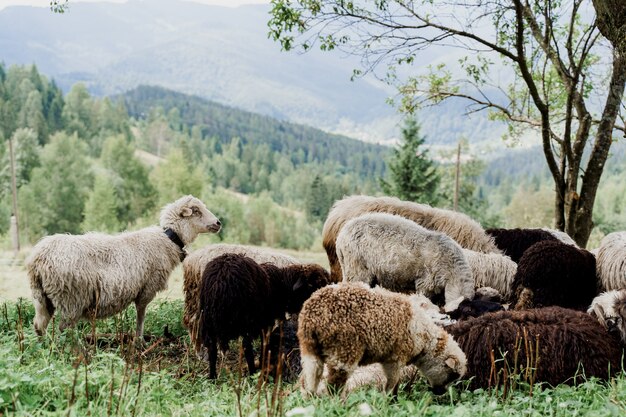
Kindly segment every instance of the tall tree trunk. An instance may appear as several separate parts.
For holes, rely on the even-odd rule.
[[[613,46],[613,61],[611,78],[608,93],[600,121],[598,125],[594,145],[582,181],[580,195],[572,194],[576,197],[568,214],[567,232],[580,246],[585,247],[593,228],[593,209],[599,184],[612,142],[615,123],[620,110],[620,107],[626,84],[626,2],[622,0],[593,0],[593,4],[597,14],[596,23],[602,35],[610,41]],[[567,192],[577,193],[575,189]]]
[[[583,178],[581,190],[575,209],[570,215],[574,216],[574,221],[571,228],[567,231],[579,245],[585,247],[593,227],[593,208],[598,187],[613,139],[613,132],[616,120],[620,107],[626,84],[626,51],[616,47],[613,54],[613,67],[609,90],[605,105],[595,138],[595,143]]]

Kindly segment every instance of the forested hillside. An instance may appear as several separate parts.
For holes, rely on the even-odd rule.
[[[65,96],[53,81],[39,73],[36,67],[0,66],[0,116],[3,128],[0,150],[0,229],[5,247],[9,247],[8,227],[12,210],[9,137],[14,148],[19,220],[22,240],[28,244],[47,234],[62,232],[79,233],[90,230],[113,232],[156,223],[158,208],[184,193],[200,196],[225,224],[223,231],[215,240],[300,249],[318,246],[322,223],[333,201],[347,194],[381,194],[380,179],[387,176],[390,149],[213,103],[203,99],[154,87],[140,87],[120,96],[102,99],[93,97],[83,84],[76,84]],[[487,226],[524,227],[552,226],[553,190],[540,150],[509,151],[499,158],[484,162],[473,156],[471,144],[464,144],[461,170],[459,208]],[[607,232],[626,229],[626,217],[622,210],[626,203],[626,184],[623,180],[625,152],[623,143],[616,143],[601,186],[595,213],[596,228],[592,245]],[[433,153],[440,179],[437,206],[452,208],[455,183],[454,155]]]
[[[333,201],[345,194],[378,192],[378,178],[385,174],[385,158],[388,148],[326,133],[316,129],[283,122],[158,88],[139,88],[122,97],[100,99],[92,97],[83,84],[76,84],[65,97],[55,83],[39,73],[36,67],[0,66],[0,112],[3,122],[0,182],[0,233],[6,236],[11,210],[9,137],[14,147],[17,178],[18,212],[23,240],[32,243],[43,235],[61,232],[78,233],[89,230],[113,232],[156,222],[158,208],[181,195],[189,193],[201,196],[226,225],[218,238],[237,242],[295,248],[309,248],[319,233],[320,223]]]

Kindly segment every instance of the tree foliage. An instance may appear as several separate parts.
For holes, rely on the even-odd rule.
[[[50,142],[41,151],[41,165],[33,170],[30,182],[20,189],[20,219],[29,232],[31,238],[48,234],[59,233],[80,233],[86,199],[92,187],[92,176],[90,163],[87,157],[87,146],[78,139],[77,135],[69,135],[65,133],[57,133],[51,137]]]

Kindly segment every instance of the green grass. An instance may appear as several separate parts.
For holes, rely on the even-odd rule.
[[[276,415],[305,416],[354,416],[367,415],[401,417],[414,416],[626,416],[626,377],[622,375],[608,382],[589,380],[576,387],[560,386],[555,388],[533,389],[533,396],[529,395],[529,387],[523,385],[504,396],[501,391],[477,390],[472,392],[464,388],[467,383],[459,383],[441,397],[431,396],[423,382],[419,382],[393,399],[372,389],[360,389],[344,399],[338,396],[303,400],[296,386],[261,383],[257,375],[241,378],[235,373],[223,372],[218,382],[208,381],[206,367],[191,351],[185,329],[181,326],[182,300],[159,300],[150,305],[146,322],[146,334],[151,335],[139,351],[127,338],[134,328],[134,312],[132,308],[117,317],[97,322],[94,329],[88,321],[60,335],[50,327],[44,340],[37,338],[32,329],[33,308],[29,300],[0,304],[0,415],[49,416],[102,416],[113,415],[134,416],[259,416]],[[91,343],[93,334],[97,335],[97,344]]]

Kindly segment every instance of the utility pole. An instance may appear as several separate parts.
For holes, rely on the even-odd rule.
[[[20,248],[19,235],[19,227],[17,205],[17,195],[16,180],[15,167],[13,147],[12,141],[12,137],[10,135],[9,140],[9,145],[11,172],[12,199],[13,210],[13,214],[15,225],[15,235],[13,236],[14,246],[15,251],[19,252]]]
[[[457,151],[456,165],[455,180],[454,203],[454,211],[458,211],[459,192],[460,188],[460,165],[461,145],[461,141],[459,141]]]

